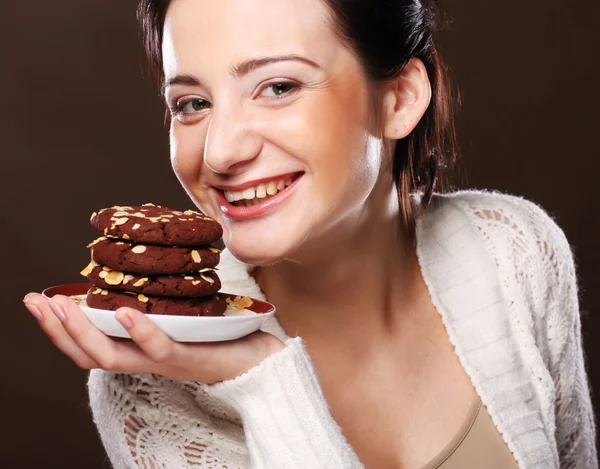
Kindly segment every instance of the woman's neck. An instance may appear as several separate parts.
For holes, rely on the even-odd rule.
[[[388,191],[380,196],[373,194],[353,219],[338,225],[330,234],[315,241],[306,242],[294,259],[255,269],[253,274],[266,297],[278,307],[277,317],[285,332],[291,336],[300,335],[308,342],[318,343],[336,341],[347,343],[362,340],[366,337],[376,340],[393,331],[398,325],[398,311],[404,310],[414,302],[420,277],[414,244],[400,220],[399,207],[395,191]]]

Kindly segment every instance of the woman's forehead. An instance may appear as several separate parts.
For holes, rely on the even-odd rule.
[[[179,73],[193,73],[193,68],[220,67],[229,68],[237,63],[256,57],[296,54],[306,56],[325,65],[335,54],[335,50],[341,45],[331,27],[329,10],[322,0],[173,0],[168,10],[165,22],[163,44],[163,65],[166,76]]]

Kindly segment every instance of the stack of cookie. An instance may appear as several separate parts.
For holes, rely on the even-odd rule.
[[[209,245],[222,237],[222,228],[216,221],[198,212],[189,210],[182,212],[151,204],[135,207],[116,206],[91,215],[91,225],[104,235],[87,246],[91,249],[91,262],[81,273],[94,285],[87,294],[87,305],[93,308],[115,310],[123,306],[134,308],[146,313],[194,316],[218,316],[223,314],[227,306],[224,298],[217,294],[221,287],[215,268],[219,261],[219,250]]]

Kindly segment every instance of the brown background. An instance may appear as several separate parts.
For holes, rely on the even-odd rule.
[[[25,292],[56,284],[80,281],[78,273],[89,257],[84,245],[95,236],[87,222],[91,211],[117,203],[132,205],[152,201],[184,209],[192,208],[169,167],[166,135],[162,123],[162,106],[152,80],[146,75],[134,14],[135,0],[62,1],[22,0],[3,3],[0,13],[1,90],[3,114],[0,127],[1,185],[2,314],[6,317],[0,341],[0,355],[2,362],[0,468],[109,468],[87,409],[85,387],[86,375],[55,350],[20,303]],[[462,187],[491,188],[524,196],[538,203],[556,217],[574,247],[579,269],[584,328],[589,372],[593,386],[600,390],[600,345],[593,339],[600,326],[598,297],[600,252],[596,227],[595,198],[599,195],[596,179],[600,169],[598,135],[600,44],[594,28],[600,15],[599,1],[536,0],[521,2],[447,0],[447,6],[454,19],[452,30],[439,36],[441,45],[465,100],[458,120],[464,167],[454,183]]]

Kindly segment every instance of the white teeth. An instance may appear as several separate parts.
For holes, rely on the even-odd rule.
[[[266,193],[269,195],[274,195],[277,193],[278,189],[277,184],[271,180],[266,187]]]
[[[255,198],[255,189],[253,188],[249,188],[243,191],[243,198],[247,200],[251,200]]]
[[[246,189],[242,191],[224,191],[225,198],[231,203],[240,201],[238,205],[243,206],[252,206],[260,204],[262,201],[258,199],[264,199],[270,196],[274,196],[280,191],[292,184],[292,177],[286,180],[271,181],[265,184],[260,184],[256,187]]]

